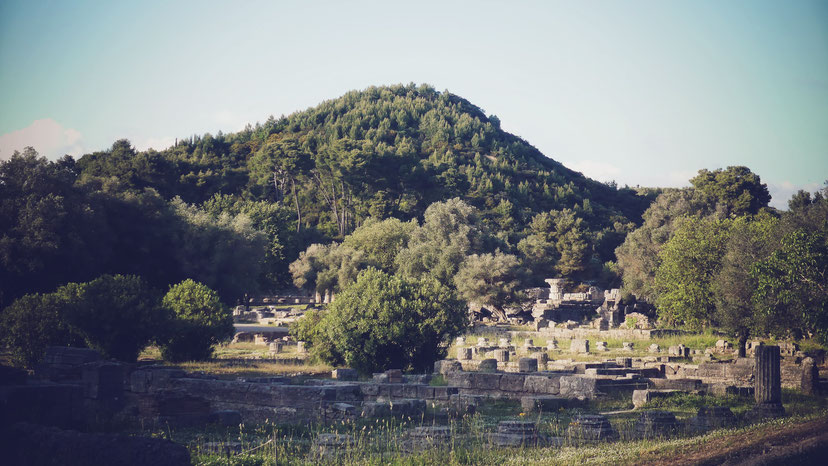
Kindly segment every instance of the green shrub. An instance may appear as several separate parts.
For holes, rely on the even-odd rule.
[[[23,296],[15,301],[0,314],[0,335],[2,335],[2,344],[10,347],[12,360],[15,365],[26,367],[31,367],[43,357],[45,350],[48,346],[83,346],[83,339],[64,321],[63,314],[65,300],[57,293],[49,294],[32,294]]]
[[[104,357],[127,361],[136,361],[138,355],[156,336],[166,319],[157,302],[157,298],[146,286],[140,276],[104,275],[88,283],[70,283],[59,288],[54,293],[27,295],[19,299],[3,311],[2,320],[3,341],[11,348],[15,363],[29,367],[41,359],[47,346],[85,346],[98,350]]]
[[[176,362],[194,360],[204,360],[212,357],[214,345],[231,337],[234,331],[232,315],[227,307],[223,305],[217,293],[208,287],[191,279],[189,279],[171,287],[162,300],[162,306],[172,314],[168,329],[160,339],[162,357],[166,360]]]
[[[371,268],[361,272],[356,282],[337,295],[325,316],[317,323],[321,327],[312,340],[313,345],[331,344],[333,358],[341,357],[345,364],[363,373],[369,373],[394,368],[422,371],[430,370],[436,360],[445,357],[450,339],[460,334],[467,324],[467,308],[452,291],[433,279],[410,280]],[[338,361],[328,361],[334,364]]]
[[[55,292],[64,296],[66,300],[65,316],[66,322],[80,334],[88,347],[98,350],[106,358],[112,358],[124,361],[135,361],[140,353],[158,334],[166,321],[165,313],[159,307],[157,297],[139,276],[104,275],[94,280],[83,284],[69,283]]]

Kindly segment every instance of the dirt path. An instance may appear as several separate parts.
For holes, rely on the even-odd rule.
[[[755,465],[828,465],[828,418],[823,418],[798,425],[778,426],[759,431],[747,432],[714,439],[702,445],[695,445],[671,451],[669,457],[662,452],[651,457],[643,456],[638,464],[675,465],[738,465],[742,466]]]

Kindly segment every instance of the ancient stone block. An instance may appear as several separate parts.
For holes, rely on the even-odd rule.
[[[658,344],[652,343],[648,348],[648,352],[651,353],[658,353],[660,352],[660,348]]]
[[[524,388],[524,382],[525,376],[516,374],[503,374],[499,380],[499,389],[502,391],[513,392],[518,391],[522,391]]]
[[[695,429],[701,431],[731,426],[735,424],[737,420],[730,408],[722,406],[706,406],[699,409],[696,417],[692,419],[692,424]]]
[[[589,340],[583,339],[571,339],[570,352],[575,353],[590,353]]]
[[[518,361],[518,370],[523,373],[528,372],[537,372],[538,368],[538,360],[535,358],[520,358]]]
[[[521,406],[524,412],[553,412],[558,410],[565,405],[565,399],[553,396],[526,396],[521,398]]]
[[[603,341],[599,341],[595,343],[595,350],[598,351],[608,351],[607,342]]]
[[[634,349],[634,343],[632,342],[623,342],[622,345],[622,350],[627,351],[633,351]]]
[[[571,421],[567,431],[569,437],[576,442],[593,442],[614,440],[618,438],[618,434],[612,426],[606,416],[600,415],[577,415]]]
[[[626,357],[617,357],[616,359],[616,363],[619,367],[626,368],[631,368],[632,366],[632,358]]]
[[[459,361],[455,360],[441,360],[435,362],[434,369],[434,373],[437,373],[445,375],[451,372],[458,372],[463,370],[462,365]]]
[[[478,366],[478,371],[483,372],[490,372],[497,371],[497,359],[488,358],[481,361]]]
[[[560,377],[555,376],[531,375],[525,376],[525,377],[523,390],[530,393],[547,394],[556,394],[560,392]]]
[[[502,421],[498,423],[497,432],[493,433],[490,437],[491,442],[499,446],[517,446],[537,443],[539,439],[536,426],[533,422],[515,421]]]
[[[663,437],[675,434],[678,429],[678,423],[674,414],[667,411],[648,411],[641,414],[635,425],[636,434],[642,438],[646,438]]]
[[[494,356],[498,363],[505,363],[509,361],[509,351],[504,349],[498,349],[494,351]]]
[[[122,396],[124,388],[124,368],[122,364],[111,362],[93,362],[82,365],[82,382],[84,390],[84,396],[88,398],[103,400],[115,400]]]
[[[471,360],[473,356],[472,349],[473,348],[463,347],[458,347],[457,350],[457,356],[458,360]]]
[[[347,368],[341,368],[332,370],[332,379],[344,380],[349,381],[358,379],[358,374],[356,370]]]

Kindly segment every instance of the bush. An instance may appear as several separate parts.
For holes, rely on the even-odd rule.
[[[41,359],[47,346],[85,346],[98,350],[106,358],[113,358],[125,361],[135,361],[139,353],[156,335],[166,319],[157,304],[157,299],[145,285],[142,279],[136,276],[104,275],[88,283],[70,283],[59,288],[54,293],[25,295],[3,311],[2,320],[3,341],[11,348],[15,363],[29,367]]]
[[[445,357],[449,340],[461,333],[467,323],[467,307],[452,291],[433,279],[409,280],[370,268],[360,274],[356,282],[339,294],[327,313],[317,324],[322,327],[314,332],[313,346],[328,344],[332,346],[328,361],[333,364],[342,362],[363,373],[368,373],[394,368],[422,371],[430,370],[436,360]]]
[[[92,281],[80,284],[71,283],[59,289],[56,293],[66,296],[66,304],[65,321],[80,334],[88,347],[98,350],[105,357],[131,362],[136,360],[139,354],[158,334],[167,320],[164,313],[159,307],[157,297],[139,276],[104,275]]]
[[[65,305],[65,300],[57,293],[50,294],[34,294],[26,295],[18,299],[5,309],[0,316],[0,335],[2,335],[2,343],[11,349],[12,362],[16,365],[30,368],[42,358],[48,346],[83,346],[83,339],[63,320],[63,312]]]
[[[211,358],[213,354],[213,345],[232,337],[234,329],[232,316],[228,308],[222,304],[217,293],[206,286],[191,279],[189,279],[171,287],[162,300],[162,304],[173,316],[166,335],[161,338],[161,353],[165,360],[176,362],[192,360],[203,360]]]

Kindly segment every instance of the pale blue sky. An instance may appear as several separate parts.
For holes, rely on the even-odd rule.
[[[427,2],[298,2],[2,1],[0,7],[0,157],[7,158],[11,150],[30,144],[49,157],[99,150],[126,136],[139,148],[164,148],[176,137],[241,129],[244,125],[309,107],[353,89],[392,83],[425,82],[458,94],[500,118],[505,129],[522,137],[553,158],[596,179],[632,185],[682,186],[700,168],[713,169],[737,164],[750,166],[771,188],[775,205],[782,206],[795,188],[818,189],[828,177],[828,1],[713,1]]]

